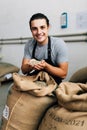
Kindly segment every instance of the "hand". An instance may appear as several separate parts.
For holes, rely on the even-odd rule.
[[[35,59],[31,59],[29,62],[29,65],[33,66],[32,67],[37,64],[41,62],[41,61]]]
[[[39,70],[45,69],[46,65],[46,64],[45,60],[43,60],[38,63],[39,64],[34,65],[34,69]]]

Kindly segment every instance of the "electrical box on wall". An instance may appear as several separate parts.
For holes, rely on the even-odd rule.
[[[67,13],[65,12],[64,11],[61,15],[61,28],[67,28]]]

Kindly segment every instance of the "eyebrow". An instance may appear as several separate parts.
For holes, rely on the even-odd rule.
[[[35,26],[33,27],[30,28],[32,29],[37,29],[37,27]],[[40,28],[45,27],[45,25],[41,25]]]

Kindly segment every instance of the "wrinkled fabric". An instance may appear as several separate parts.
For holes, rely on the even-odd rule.
[[[47,75],[49,74],[43,71],[42,71],[40,72],[36,75],[32,76],[28,76],[20,75],[17,73],[13,73],[13,77],[14,83],[17,89],[18,90],[31,92],[32,94],[33,90],[38,90],[37,96],[49,95],[50,94],[56,89],[57,85],[57,84],[53,78],[49,75]],[[43,93],[41,90],[44,88]],[[47,88],[48,86],[49,90]],[[45,91],[48,90],[47,92]]]
[[[78,83],[66,82],[62,82],[56,90],[56,94],[58,101],[59,104],[65,108],[69,109],[70,110],[85,111],[87,111],[87,84]]]

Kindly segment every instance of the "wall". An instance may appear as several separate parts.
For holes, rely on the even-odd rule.
[[[80,68],[87,67],[87,62],[86,58],[87,54],[87,42],[83,43],[85,42],[80,42],[82,43],[69,43],[67,44],[69,52],[69,67],[68,74],[66,78],[66,80],[69,80],[73,73],[80,69]]]
[[[77,29],[76,21],[76,17],[79,12],[83,12],[87,11],[87,0],[75,0],[77,1],[71,0],[46,0],[48,1],[40,0],[0,0],[0,38],[11,38],[20,37],[31,36],[31,33],[28,26],[28,22],[30,18],[33,13],[41,12],[46,14],[50,20],[51,27],[50,32],[51,35],[56,34],[74,33],[82,32],[87,31],[87,28],[81,29]],[[66,29],[61,29],[60,26],[60,16],[62,12],[67,12],[68,14],[68,28]]]

